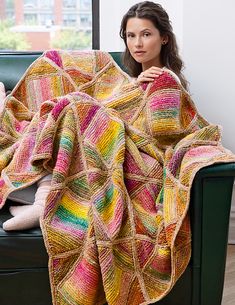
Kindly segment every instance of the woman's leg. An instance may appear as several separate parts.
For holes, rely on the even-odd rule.
[[[14,206],[10,207],[10,213],[15,216],[3,223],[3,228],[5,231],[18,230],[31,229],[29,228],[39,227],[40,223],[40,217],[43,213],[44,208],[46,200],[51,188],[51,175],[47,175],[37,182],[38,188],[35,195],[35,200],[33,205],[19,206]]]

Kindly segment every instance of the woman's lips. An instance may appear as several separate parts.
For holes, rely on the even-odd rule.
[[[135,55],[142,55],[146,53],[145,51],[135,51],[135,53],[134,51]]]

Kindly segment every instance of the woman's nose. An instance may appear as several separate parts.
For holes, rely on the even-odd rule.
[[[142,45],[142,41],[141,37],[136,37],[135,44],[136,47],[141,47]]]

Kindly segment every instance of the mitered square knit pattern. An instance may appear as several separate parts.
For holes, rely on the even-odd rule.
[[[46,52],[31,65],[6,101],[0,116],[0,162],[1,176],[0,203],[2,207],[9,193],[32,184],[48,173],[52,173],[51,190],[47,198],[41,225],[49,258],[49,272],[54,305],[95,305],[107,303],[111,305],[128,305],[151,304],[162,298],[169,292],[188,264],[191,252],[191,236],[188,212],[192,181],[199,168],[215,163],[235,161],[235,156],[220,145],[220,127],[208,123],[197,111],[189,95],[178,82],[171,71],[165,69],[163,74],[147,85],[139,86],[124,72],[118,67],[109,54],[100,51],[80,52],[68,52],[52,50]]]

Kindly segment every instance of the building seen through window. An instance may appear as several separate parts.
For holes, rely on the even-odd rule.
[[[92,0],[0,0],[0,50],[8,51],[16,50],[39,51],[52,48],[71,49],[92,49]]]

